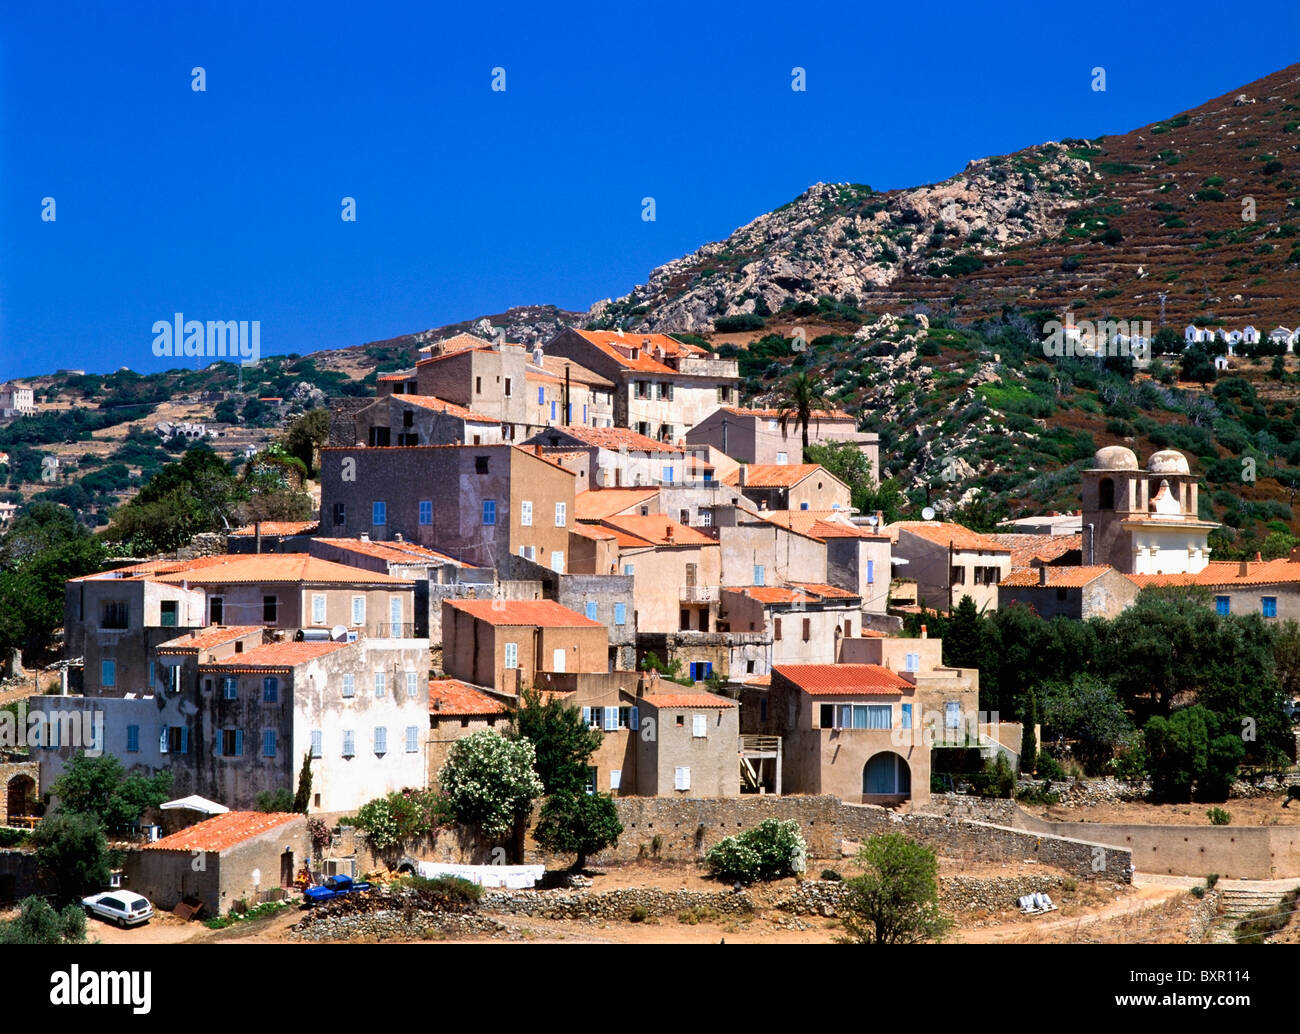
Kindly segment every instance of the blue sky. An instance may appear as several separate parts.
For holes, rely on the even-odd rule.
[[[1198,104],[1290,64],[1300,16],[1295,5],[1257,16],[1194,0],[1174,10],[1143,12],[1134,3],[957,5],[825,5],[817,3],[528,5],[148,2],[78,4],[8,0],[0,9],[0,378],[66,368],[155,370],[171,364],[152,355],[152,325],[180,310],[193,319],[261,320],[263,354],[348,346],[536,302],[581,309],[643,283],[652,267],[721,237],[821,180],[864,182],[882,190],[947,179],[971,159],[1061,137],[1123,132]],[[1092,91],[1090,69],[1106,68],[1107,92]],[[339,218],[344,196],[356,198],[356,223]],[[794,66],[806,68],[807,91],[790,90]],[[206,93],[190,88],[193,67],[205,68]],[[656,198],[656,222],[640,219],[645,196]],[[506,91],[490,90],[494,67],[506,69]],[[40,219],[44,197],[55,198],[56,222]]]

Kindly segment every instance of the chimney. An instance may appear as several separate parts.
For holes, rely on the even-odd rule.
[[[926,624],[922,624],[920,628],[920,639],[928,639],[928,629]]]
[[[747,464],[741,463],[738,468],[738,486],[744,488],[747,483]]]
[[[1249,573],[1248,561],[1244,558],[1240,561],[1238,575],[1241,577],[1246,577]]]
[[[879,510],[875,511],[877,523],[877,528],[883,530],[884,526],[883,517],[883,511]]]
[[[1260,552],[1257,552],[1254,559],[1258,563],[1262,562],[1262,556]]]
[[[262,551],[261,528],[261,521],[255,521],[254,525],[255,537],[255,553],[259,555]]]
[[[398,532],[399,533],[394,533],[393,541],[401,544],[404,540],[402,533]]]
[[[673,528],[671,524],[666,526],[666,537],[667,541],[671,543],[673,540]]]
[[[370,537],[367,532],[360,532],[359,538],[361,542],[370,542]]]

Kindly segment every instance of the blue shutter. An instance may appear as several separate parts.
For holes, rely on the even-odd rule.
[[[629,727],[634,731],[639,730],[639,706],[633,706],[630,708]]]
[[[590,725],[591,719],[591,707],[583,707],[581,710],[583,725]]]
[[[874,561],[869,559],[867,562],[867,580],[868,584],[872,584],[874,581]]]
[[[596,620],[597,616],[597,604],[593,601],[588,601],[585,607],[586,617],[591,620]]]
[[[182,726],[180,753],[187,754],[188,752],[188,726]]]
[[[707,679],[711,677],[713,673],[712,664],[711,662],[704,662],[705,669],[704,678]]]
[[[552,420],[556,419],[556,409],[557,405],[555,401],[550,402],[550,419]]]
[[[622,603],[616,603],[614,609],[615,625],[622,625],[626,623],[626,606]]]
[[[239,757],[243,755],[243,730],[236,730],[235,743],[235,756]]]
[[[214,756],[222,756],[223,734],[223,729],[217,729],[216,731],[214,749]]]

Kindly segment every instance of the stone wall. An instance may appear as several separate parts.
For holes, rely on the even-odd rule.
[[[838,858],[841,854],[841,840],[837,822],[839,799],[828,795],[792,796],[745,795],[738,797],[701,799],[653,798],[621,798],[616,801],[624,832],[616,849],[601,856],[600,861],[630,861],[640,857],[693,861],[725,837],[734,835],[769,818],[798,821],[811,858]]]
[[[1034,892],[1047,892],[1058,905],[1060,895],[1071,878],[1045,871],[1041,874],[1012,877],[941,876],[939,880],[939,902],[941,910],[947,913],[979,911],[991,911],[1016,907],[1020,897]],[[796,886],[787,896],[776,902],[775,907],[795,915],[815,915],[834,917],[842,914],[842,904],[848,892],[845,883],[826,880],[805,880]]]
[[[16,779],[28,778],[32,781],[29,785],[31,802],[28,806],[28,815],[31,808],[39,799],[39,763],[34,761],[0,763],[0,825],[8,823],[9,791],[11,783]]]

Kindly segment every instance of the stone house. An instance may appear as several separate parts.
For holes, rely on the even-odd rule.
[[[448,347],[449,341],[432,347],[431,354],[416,363],[418,394],[445,400],[496,422],[500,426],[501,439],[508,442],[520,440],[527,435],[532,412],[526,380],[527,353],[522,346],[506,343],[488,343],[466,347]]]
[[[291,890],[298,871],[313,859],[306,815],[230,810],[127,853],[123,868],[123,889],[147,897],[158,910],[170,910],[187,898],[202,901],[208,917],[225,914],[239,901],[253,905]]]
[[[999,584],[999,608],[1019,603],[1030,606],[1042,618],[1066,617],[1086,621],[1093,617],[1113,618],[1130,606],[1137,596],[1138,588],[1132,581],[1108,565],[1061,567],[1044,565],[1036,567],[1014,568]]]
[[[640,697],[641,715],[651,720],[654,735],[638,737],[637,793],[646,796],[713,797],[736,796],[740,793],[739,738],[739,708],[734,700],[709,693],[689,690],[660,682],[659,686]]]
[[[501,421],[439,398],[415,394],[391,394],[380,396],[352,416],[357,442],[373,447],[427,445],[471,445],[500,443],[503,438]]]
[[[614,423],[661,441],[675,442],[721,405],[737,402],[741,381],[736,361],[721,359],[704,349],[663,334],[625,334],[620,331],[594,331],[569,328],[556,335],[545,347],[546,356],[576,361],[614,384]]]
[[[33,415],[36,411],[33,388],[21,384],[15,381],[0,384],[0,419],[8,419],[16,417]]]
[[[228,554],[293,553],[308,553],[310,543],[319,530],[319,521],[259,521],[232,531],[226,536]]]
[[[915,583],[918,605],[938,610],[952,610],[969,594],[978,609],[996,609],[998,604],[998,584],[1010,571],[1011,550],[990,537],[970,530],[958,524],[938,521],[899,521],[885,527],[884,532],[891,537],[893,562],[905,561],[905,574]]]
[[[451,677],[516,696],[524,687],[540,685],[544,673],[588,672],[603,673],[609,671],[609,642],[606,627],[551,600],[444,600],[442,618],[444,671]]]
[[[528,426],[534,431],[547,427],[576,425],[597,428],[614,427],[614,385],[612,381],[584,367],[575,361],[545,355],[541,347],[536,346],[525,372],[530,413]]]
[[[540,454],[576,474],[575,491],[580,492],[595,488],[614,488],[672,484],[684,482],[688,478],[687,455],[684,449],[665,442],[660,442],[623,427],[597,428],[570,426],[548,428],[530,437],[523,445],[539,450]]]
[[[407,541],[450,554],[466,564],[508,570],[508,557],[519,556],[561,573],[566,570],[570,523],[574,505],[574,474],[528,450],[502,445],[369,448],[325,448],[322,453],[322,531],[343,538],[367,534],[372,541],[393,540],[398,533]]]
[[[690,430],[686,443],[711,445],[742,463],[761,465],[803,464],[802,429],[797,420],[790,419],[782,430],[779,409],[747,408],[724,406],[715,411]],[[840,410],[826,411],[814,412],[808,427],[810,445],[849,442],[858,446],[868,459],[873,480],[878,479],[879,463],[879,436],[872,432],[859,432],[853,415]]]
[[[1285,557],[1264,561],[1257,553],[1255,561],[1210,561],[1197,574],[1130,574],[1125,577],[1139,589],[1149,586],[1197,586],[1209,591],[1211,604],[1219,614],[1259,614],[1269,621],[1300,619],[1300,546]]]
[[[555,599],[559,604],[604,626],[607,630],[609,645],[609,670],[634,670],[636,666],[637,629],[634,578],[620,574],[599,574],[569,573],[558,577]]]
[[[504,700],[482,689],[458,679],[440,678],[428,682],[429,706],[429,722],[427,758],[427,786],[438,787],[438,773],[447,760],[451,746],[456,740],[485,729],[504,730],[509,721],[509,710]]]
[[[826,584],[792,583],[779,586],[751,586],[723,587],[719,629],[732,636],[728,675],[735,680],[768,673],[777,665],[807,663],[834,663],[840,638],[857,636],[861,629],[861,598],[851,592]]]
[[[742,464],[736,471],[723,477],[724,484],[736,488],[760,510],[849,510],[851,503],[851,492],[847,485],[820,465],[814,464],[764,465],[754,464]]]

